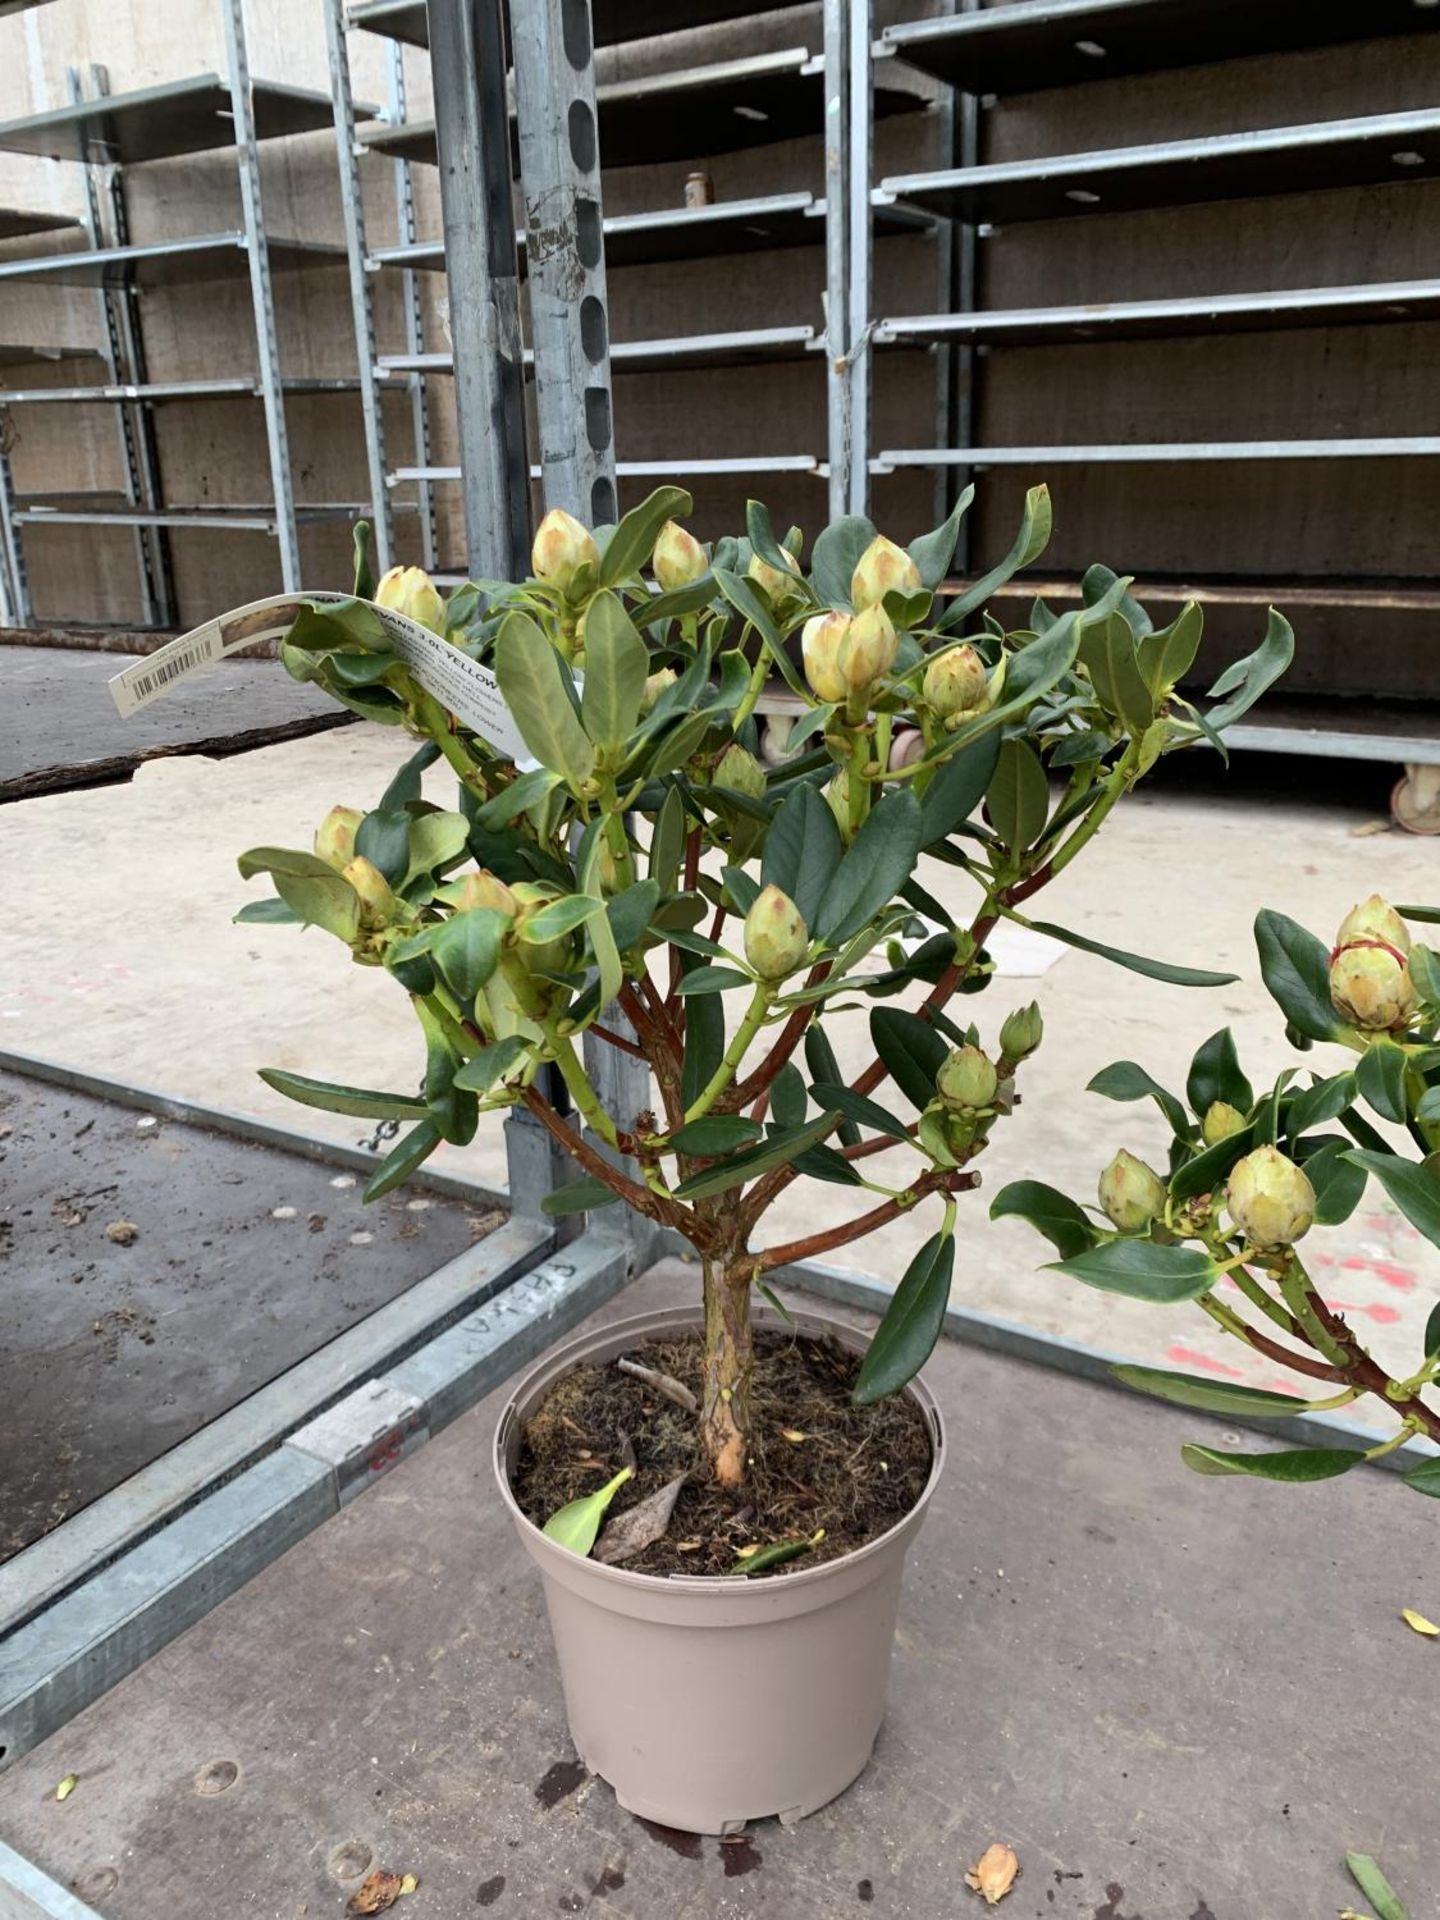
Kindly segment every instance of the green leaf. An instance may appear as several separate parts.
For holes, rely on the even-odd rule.
[[[830,1183],[853,1187],[864,1183],[860,1171],[838,1151],[827,1144],[822,1143],[811,1147],[796,1156],[792,1164],[795,1173]]]
[[[730,967],[708,965],[697,967],[685,974],[679,985],[679,995],[686,999],[699,995],[717,994],[755,985],[750,976]]]
[[[1181,1201],[1215,1189],[1223,1182],[1236,1163],[1259,1142],[1257,1125],[1251,1124],[1188,1161],[1174,1174],[1170,1182],[1170,1193],[1174,1200]]]
[[[506,826],[519,815],[538,805],[561,781],[561,775],[547,767],[536,767],[520,775],[489,800],[477,808],[472,817],[472,825],[491,830]]]
[[[851,1396],[856,1405],[869,1405],[901,1389],[915,1376],[931,1354],[941,1332],[949,1299],[954,1257],[954,1235],[941,1232],[926,1242],[916,1254],[898,1285],[867,1350]]]
[[[827,1034],[818,1022],[813,1022],[805,1031],[804,1042],[805,1059],[813,1081],[828,1084],[843,1084],[843,1077]],[[858,1144],[861,1137],[859,1128],[850,1119],[842,1119],[838,1132],[838,1139],[846,1146]]]
[[[1365,1171],[1353,1163],[1348,1145],[1342,1138],[1328,1143],[1302,1161],[1303,1169],[1316,1194],[1314,1224],[1324,1226],[1340,1225],[1351,1216],[1363,1195],[1366,1183]]]
[[[1426,1359],[1440,1352],[1440,1302],[1436,1303],[1428,1316],[1424,1334],[1423,1349]]]
[[[810,1537],[785,1540],[763,1547],[747,1556],[738,1570],[743,1577],[750,1577],[767,1571],[807,1553],[818,1543],[824,1530]]]
[[[498,960],[501,940],[510,923],[508,916],[489,908],[475,908],[454,914],[433,932],[429,943],[428,952],[459,1001],[468,1008],[480,989],[493,976]]]
[[[1159,704],[1174,686],[1182,682],[1193,664],[1203,633],[1203,611],[1196,602],[1187,602],[1175,620],[1167,627],[1147,634],[1138,642],[1137,663],[1140,675],[1153,701]]]
[[[752,551],[763,561],[780,571],[789,571],[788,559],[775,534],[771,515],[767,506],[757,500],[748,500],[746,507],[746,528]]]
[[[581,700],[581,721],[596,748],[615,753],[625,745],[639,716],[650,660],[648,650],[615,594],[601,591],[590,600],[585,614],[585,674]]]
[[[1104,1068],[1091,1079],[1086,1090],[1118,1102],[1132,1102],[1150,1098],[1155,1101],[1174,1134],[1185,1140],[1193,1137],[1193,1132],[1180,1101],[1157,1082],[1143,1067],[1132,1061],[1120,1061]]]
[[[986,811],[1002,845],[1015,854],[1029,847],[1043,831],[1049,811],[1049,785],[1042,762],[1027,741],[1013,736],[1002,741],[992,780],[986,794]]]
[[[725,1018],[723,1001],[718,993],[703,993],[685,1002],[685,1026],[681,1097],[687,1110],[696,1101],[719,1067],[725,1048]],[[682,954],[682,983],[697,968],[691,956]]]
[[[1329,1078],[1317,1079],[1311,1087],[1293,1096],[1288,1109],[1286,1123],[1288,1132],[1297,1139],[1312,1127],[1340,1117],[1356,1098],[1355,1074],[1347,1072]]]
[[[486,1094],[529,1054],[529,1042],[517,1036],[508,1036],[482,1048],[461,1066],[455,1077],[454,1086],[479,1095]]]
[[[878,1008],[871,1012],[870,1031],[875,1050],[897,1087],[913,1105],[922,1110],[934,1100],[936,1076],[950,1050],[945,1041],[929,1024],[904,1009]]]
[[[539,945],[566,936],[603,911],[603,902],[587,894],[566,895],[548,904],[526,919],[520,928],[520,938],[529,944]]]
[[[966,487],[949,516],[939,527],[911,542],[907,550],[919,573],[924,587],[932,592],[939,587],[949,570],[955,551],[961,522],[974,497],[974,485]]]
[[[282,900],[302,923],[318,925],[350,944],[359,932],[359,899],[350,883],[316,856],[301,851],[261,847],[244,853],[237,863],[242,877],[248,879],[258,872],[270,873]]]
[[[997,1194],[990,1207],[990,1219],[1016,1217],[1025,1220],[1051,1242],[1062,1258],[1070,1258],[1092,1247],[1098,1238],[1096,1228],[1078,1204],[1056,1189],[1038,1181],[1021,1180],[1010,1183]]]
[[[1364,1459],[1364,1453],[1356,1450],[1327,1448],[1286,1450],[1254,1454],[1224,1452],[1193,1443],[1185,1443],[1181,1450],[1185,1463],[1199,1473],[1212,1476],[1242,1475],[1295,1484],[1323,1481],[1344,1473]]]
[[[1291,1396],[1191,1375],[1125,1363],[1110,1366],[1111,1374],[1126,1385],[1171,1403],[1210,1412],[1240,1416],[1293,1417],[1301,1405]]]
[[[411,817],[404,811],[377,810],[366,815],[356,833],[355,852],[375,866],[391,886],[397,888],[402,885],[410,868],[409,852]]]
[[[440,758],[440,747],[432,740],[426,740],[399,768],[382,795],[377,808],[380,812],[401,811],[421,798],[422,774]]]
[[[606,904],[606,911],[617,950],[625,953],[642,938],[659,903],[660,889],[656,880],[648,879],[633,884],[610,898]]]
[[[1048,543],[1052,526],[1052,511],[1048,487],[1041,485],[1027,490],[1020,528],[1009,552],[1003,560],[953,601],[939,624],[945,630],[951,629],[987,600],[1001,586],[1036,559]]]
[[[1096,955],[1144,976],[1172,984],[1197,987],[1223,986],[1234,983],[1238,977],[1232,973],[1217,973],[1155,960],[1108,946],[1072,931],[1050,923],[1023,921],[1036,931],[1046,934],[1079,949]]]
[[[1409,1913],[1372,1857],[1358,1852],[1347,1852],[1346,1859],[1347,1868],[1362,1892],[1375,1910],[1377,1920],[1412,1920]]]
[[[366,1204],[375,1201],[408,1179],[440,1144],[443,1136],[433,1117],[426,1117],[407,1133],[386,1156],[364,1189],[362,1197]]]
[[[506,615],[496,638],[494,660],[501,691],[525,744],[538,761],[576,786],[593,772],[595,751],[576,714],[573,687],[567,668],[536,622],[528,614],[515,610]]]
[[[888,793],[871,812],[826,884],[814,922],[806,921],[816,937],[837,948],[859,932],[890,901],[913,871],[919,857],[921,838],[921,812],[918,800],[907,787]],[[830,808],[820,801],[827,815]]]
[[[1269,611],[1266,635],[1259,648],[1225,670],[1210,688],[1208,698],[1217,699],[1226,694],[1232,695],[1219,706],[1210,709],[1206,717],[1211,727],[1219,732],[1249,711],[1268,688],[1287,671],[1294,655],[1294,635],[1288,621],[1273,606]]]
[[[786,1127],[797,1127],[804,1124],[808,1108],[808,1095],[804,1078],[795,1063],[787,1061],[777,1074],[770,1087],[770,1110],[777,1124]]]
[[[355,1088],[316,1080],[280,1069],[259,1069],[259,1077],[274,1090],[303,1105],[317,1109],[365,1118],[402,1119],[425,1114],[426,1102],[417,1096]]]
[[[1122,614],[1117,612],[1087,627],[1080,643],[1079,660],[1088,672],[1104,709],[1117,716],[1131,735],[1139,739],[1155,718],[1155,702],[1137,666],[1135,638]]]
[[[1051,1268],[1099,1289],[1157,1303],[1170,1304],[1197,1298],[1212,1287],[1220,1274],[1212,1260],[1198,1249],[1177,1245],[1161,1245],[1145,1239],[1126,1238],[1107,1241],[1053,1264]]]
[[[301,924],[300,917],[283,899],[278,897],[247,903],[233,917],[234,924],[277,924],[294,925]]]
[[[1374,1037],[1357,1062],[1355,1077],[1358,1092],[1382,1118],[1403,1125],[1408,1117],[1405,1091],[1406,1057],[1403,1049],[1387,1037]]]
[[[754,1144],[763,1138],[763,1129],[757,1122],[741,1116],[706,1115],[683,1126],[671,1137],[670,1146],[688,1155],[710,1158],[730,1153]]]
[[[998,730],[979,737],[944,761],[930,778],[921,800],[923,846],[930,847],[945,839],[968,819],[991,785],[1001,750],[1001,737]]]
[[[555,1217],[596,1211],[606,1206],[619,1203],[619,1196],[601,1181],[587,1177],[550,1191],[541,1202],[541,1211],[548,1216]]]
[[[602,902],[596,902],[600,910],[588,921],[587,932],[598,975],[598,990],[597,1011],[603,1010],[617,998],[624,983],[624,969],[608,915]]]
[[[1194,1113],[1202,1121],[1210,1106],[1217,1101],[1226,1102],[1242,1114],[1247,1114],[1254,1103],[1253,1089],[1240,1066],[1232,1032],[1226,1027],[1209,1036],[1196,1051],[1191,1063],[1186,1085],[1186,1096]]]
[[[650,877],[658,886],[662,895],[673,894],[678,882],[684,852],[687,824],[683,798],[678,787],[672,785],[667,792],[655,821],[649,859]]]
[[[549,1518],[542,1529],[545,1535],[581,1557],[589,1555],[597,1537],[606,1512],[616,1493],[634,1474],[635,1468],[626,1465],[600,1490],[567,1504]]]
[[[809,930],[814,933],[823,897],[842,863],[845,848],[829,805],[809,782],[798,785],[775,813],[766,840],[761,863],[761,885],[774,885],[793,900]]]
[[[431,873],[456,861],[466,849],[470,826],[464,815],[457,812],[436,811],[418,816],[410,821],[408,841],[409,859],[407,880],[421,873]]]
[[[1403,1485],[1429,1497],[1440,1498],[1440,1456],[1427,1459],[1401,1476]]]
[[[869,519],[862,516],[842,516],[829,524],[816,539],[812,556],[812,583],[819,600],[827,606],[848,610],[852,607],[851,581],[861,556],[876,536],[877,529]]]
[[[776,667],[793,691],[809,699],[808,689],[786,650],[765,598],[749,579],[718,566],[714,576],[725,599],[759,635]],[[801,590],[801,582],[796,578],[797,591]]]
[[[649,562],[657,538],[666,521],[686,517],[693,509],[693,498],[685,490],[675,486],[662,486],[622,517],[604,550],[599,568],[599,585],[611,588],[634,576]],[[587,656],[588,652],[588,619],[587,615]]]
[[[457,1144],[466,1144],[473,1136],[478,1118],[474,1097],[454,1085],[463,1061],[456,1025],[445,1010],[435,1002],[417,995],[412,1001],[426,1040],[426,1068],[424,1088],[427,1107],[443,1138]]]
[[[1400,1211],[1432,1244],[1440,1246],[1440,1179],[1435,1171],[1433,1157],[1417,1164],[1385,1151],[1351,1150],[1350,1159],[1375,1176]]]
[[[909,1134],[906,1125],[878,1103],[842,1084],[831,1082],[817,1082],[811,1090],[817,1106],[842,1114],[859,1125],[898,1140],[908,1140]]]
[[[673,1190],[678,1198],[685,1199],[701,1198],[739,1186],[777,1167],[788,1164],[807,1148],[816,1143],[833,1127],[835,1115],[826,1113],[799,1130],[780,1130],[771,1134],[765,1142],[742,1152],[683,1181]]]

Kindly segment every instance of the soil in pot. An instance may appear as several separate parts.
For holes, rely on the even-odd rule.
[[[861,1358],[836,1341],[761,1331],[756,1333],[752,1448],[746,1484],[737,1494],[712,1484],[699,1451],[697,1416],[613,1363],[581,1365],[555,1383],[524,1429],[511,1489],[522,1512],[539,1527],[564,1504],[601,1488],[625,1464],[636,1469],[608,1509],[607,1522],[686,1474],[666,1535],[623,1563],[627,1570],[654,1575],[732,1575],[745,1571],[740,1549],[825,1533],[815,1548],[759,1577],[777,1577],[853,1551],[891,1530],[919,1501],[930,1471],[933,1447],[921,1408],[904,1393],[864,1408],[850,1402]],[[701,1392],[701,1347],[696,1337],[642,1341],[626,1356]]]

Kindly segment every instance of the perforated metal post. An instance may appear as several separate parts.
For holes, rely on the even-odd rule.
[[[610,524],[617,518],[608,317],[602,221],[599,140],[589,0],[516,0],[511,13],[543,495],[547,507],[561,506],[589,525]]]
[[[368,481],[377,567],[381,573],[391,566],[394,556],[394,518],[387,484],[384,427],[376,378],[377,349],[371,281],[368,270],[365,225],[346,30],[345,0],[329,0],[326,9],[327,46],[359,386],[365,437]]]
[[[974,445],[975,391],[978,361],[974,346],[955,341],[939,348],[937,402],[940,447]],[[977,230],[974,223],[945,220],[939,226],[941,312],[972,313],[978,307],[978,273]],[[948,140],[949,166],[968,168],[979,164],[980,101],[973,89],[951,89],[947,90],[945,134]],[[973,476],[973,469],[942,469],[937,473],[938,519],[944,518]],[[970,546],[969,516],[961,522],[954,564],[962,574],[968,570]],[[979,0],[948,0],[947,12],[973,13],[979,10]]]
[[[505,44],[500,0],[429,0],[429,27],[468,557],[471,571],[489,578],[522,578],[528,571],[530,504],[523,404],[523,367],[511,178]]]
[[[297,592],[302,586],[299,548],[271,271],[269,262],[243,12],[244,0],[224,0],[223,9],[234,138],[246,239],[259,372],[265,414],[276,533],[279,545],[283,588]]]
[[[415,465],[422,470],[431,465],[428,405],[425,375],[414,370],[407,377]],[[411,164],[401,156],[393,164],[397,238],[399,245],[413,245],[418,237]],[[424,350],[424,330],[420,275],[408,266],[400,273],[407,355],[416,356]],[[434,488],[427,477],[416,482],[420,524],[422,564],[433,571],[438,555]],[[397,40],[390,42],[388,110],[392,123],[403,126],[407,111],[404,44]]]
[[[848,335],[849,321],[848,288],[850,226],[860,210],[851,204],[848,66],[848,0],[825,0],[823,17],[826,286],[825,312],[826,322],[828,484],[829,518],[835,519],[849,511],[850,473],[852,458]]]
[[[847,139],[850,172],[847,195],[849,207],[847,310],[847,361],[850,431],[849,511],[858,515],[868,513],[871,425],[873,224],[870,189],[873,166],[873,79],[872,74],[873,0],[848,0],[848,58],[849,120]]]
[[[9,416],[0,407],[0,573],[3,577],[6,618],[18,626],[33,625],[33,611],[28,588],[28,580],[19,530],[14,518],[15,501],[7,441]]]

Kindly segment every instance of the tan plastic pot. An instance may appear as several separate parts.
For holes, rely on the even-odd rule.
[[[573,1741],[585,1765],[612,1785],[622,1806],[648,1820],[695,1833],[726,1833],[766,1815],[793,1822],[829,1802],[859,1776],[869,1757],[882,1719],[905,1553],[922,1521],[943,1464],[944,1438],[934,1400],[918,1380],[907,1389],[925,1414],[934,1448],[931,1472],[919,1501],[901,1523],[860,1550],[804,1570],[765,1578],[659,1578],[583,1559],[552,1542],[520,1512],[509,1487],[524,1425],[555,1381],[581,1362],[610,1360],[649,1336],[699,1331],[699,1307],[648,1313],[563,1345],[523,1378],[499,1423],[493,1452],[496,1477],[523,1544],[541,1572]],[[829,1334],[857,1351],[865,1344],[853,1330],[820,1315],[796,1315],[802,1333]],[[764,1312],[756,1325],[784,1330],[780,1317]]]

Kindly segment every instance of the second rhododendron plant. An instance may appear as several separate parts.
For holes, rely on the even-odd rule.
[[[1191,1302],[1236,1341],[1299,1375],[1308,1399],[1135,1365],[1115,1369],[1130,1385],[1173,1402],[1254,1421],[1342,1407],[1367,1397],[1395,1418],[1395,1432],[1376,1445],[1237,1452],[1190,1444],[1183,1456],[1199,1472],[1305,1482],[1331,1478],[1419,1436],[1440,1443],[1440,1303],[1430,1312],[1411,1370],[1396,1373],[1377,1361],[1341,1311],[1327,1304],[1308,1267],[1303,1243],[1314,1227],[1338,1227],[1353,1214],[1372,1177],[1425,1239],[1440,1247],[1440,952],[1415,941],[1406,922],[1440,923],[1440,908],[1392,905],[1375,894],[1344,916],[1331,947],[1278,911],[1261,911],[1254,926],[1261,974],[1297,1050],[1339,1049],[1308,1077],[1288,1066],[1271,1087],[1257,1092],[1243,1071],[1229,1029],[1214,1033],[1193,1056],[1183,1100],[1133,1061],[1117,1062],[1092,1080],[1091,1090],[1115,1100],[1155,1102],[1171,1134],[1164,1174],[1122,1149],[1098,1177],[1099,1216],[1039,1181],[1017,1181],[997,1195],[991,1213],[1026,1217],[1054,1243],[1059,1271],[1097,1287],[1164,1304]],[[1440,1459],[1423,1459],[1402,1476],[1413,1490],[1440,1498]]]
[[[960,1202],[996,1127],[1010,1123],[1024,1066],[1043,1038],[1034,1007],[987,1028],[969,1009],[993,972],[985,944],[1079,856],[1115,806],[1164,754],[1219,737],[1288,665],[1294,641],[1277,613],[1257,651],[1224,672],[1203,709],[1182,695],[1202,634],[1197,605],[1157,629],[1117,574],[1095,566],[1067,612],[1036,601],[1016,624],[989,610],[998,589],[1038,558],[1050,532],[1049,494],[1032,490],[1011,551],[978,579],[946,585],[967,496],[943,525],[903,547],[857,516],[827,526],[810,549],[751,502],[745,534],[703,545],[680,523],[692,504],[679,488],[662,488],[612,527],[592,530],[553,510],[536,531],[529,579],[469,583],[445,601],[419,569],[395,569],[374,589],[361,568],[354,601],[308,605],[282,648],[286,667],[366,718],[407,730],[419,748],[372,809],[334,807],[305,851],[260,847],[242,857],[242,874],[271,876],[276,894],[242,917],[318,924],[409,996],[425,1043],[423,1089],[381,1093],[273,1070],[269,1083],[310,1105],[409,1124],[367,1188],[372,1199],[406,1179],[441,1142],[468,1143],[482,1115],[524,1107],[574,1159],[580,1179],[549,1199],[555,1213],[623,1205],[690,1242],[702,1267],[704,1360],[698,1450],[719,1486],[744,1483],[752,1428],[752,1295],[775,1268],[846,1245],[910,1213],[932,1225],[872,1342],[854,1391],[867,1402],[903,1387],[935,1344],[948,1298]],[[511,757],[423,686],[394,648],[372,596],[493,670],[526,754]],[[652,1093],[632,1110],[610,1111],[585,1063],[599,1048],[644,1060]],[[1204,987],[1230,978],[1101,947],[1082,932],[1047,927],[1057,937],[1153,976]],[[772,1208],[800,1181],[813,1183],[812,1230],[790,1240],[766,1231]],[[868,1018],[863,1071],[841,1069],[831,1017],[841,1003]],[[422,798],[421,773],[443,757],[456,784],[452,808]],[[761,736],[760,712],[779,690],[790,719],[782,744]],[[863,1203],[830,1210],[831,1186]]]

